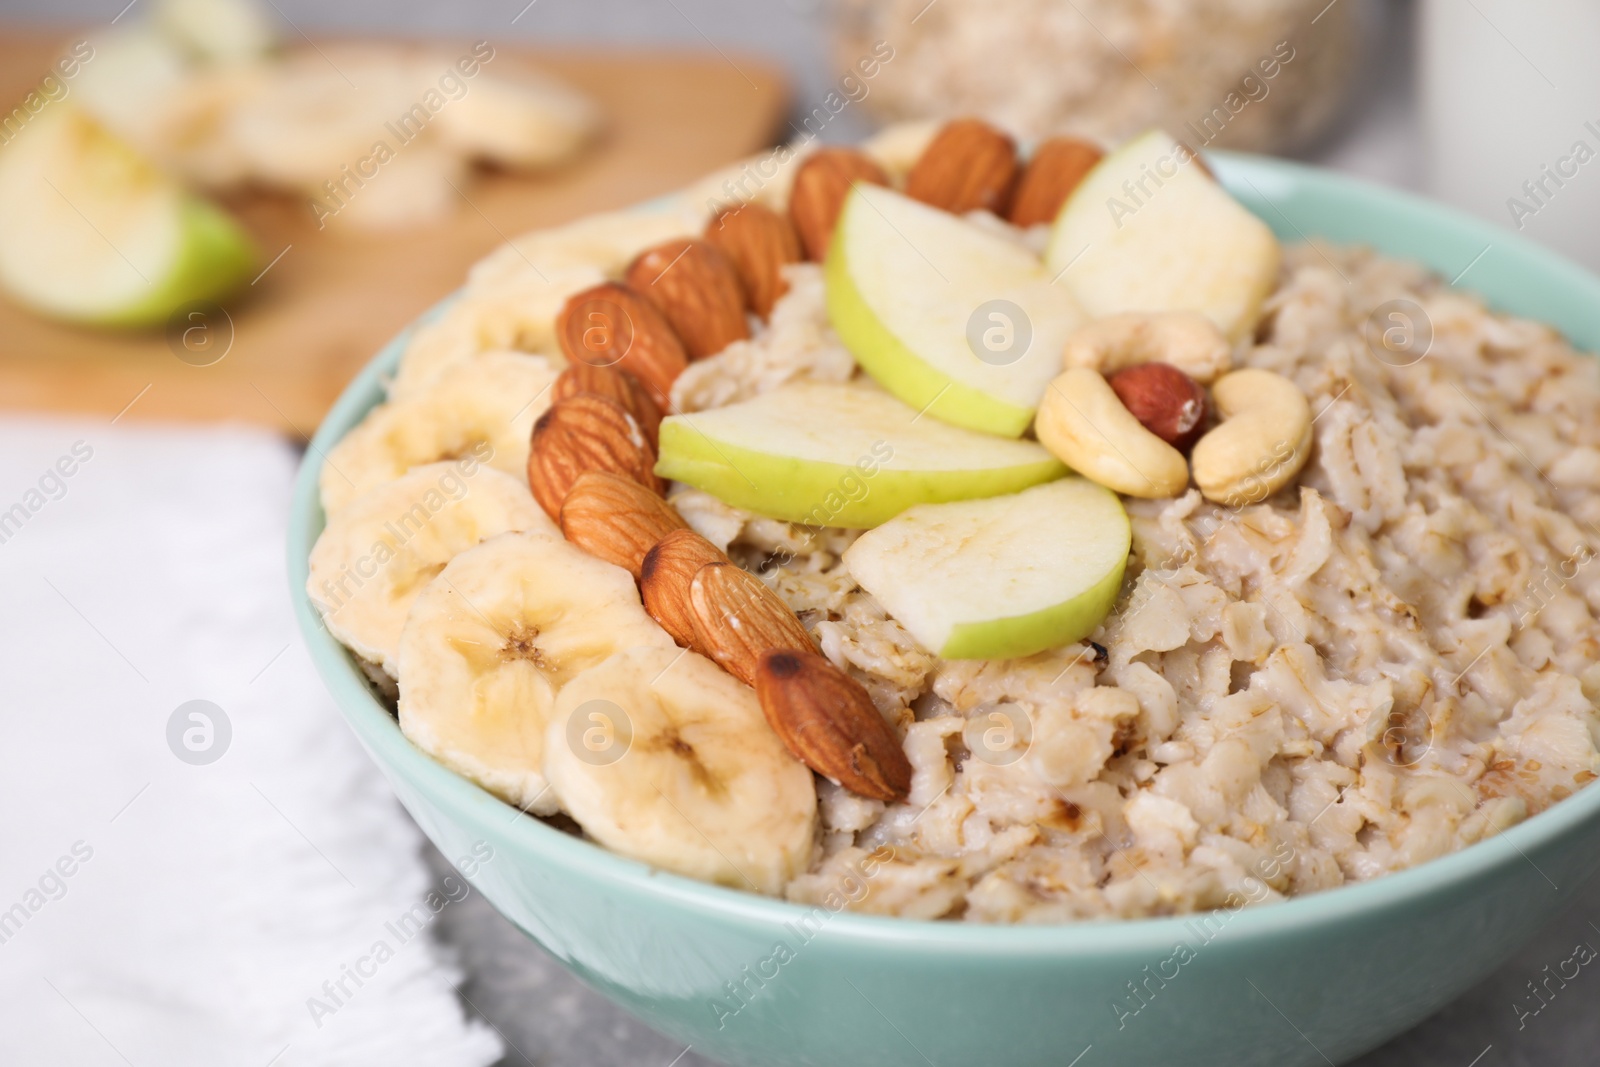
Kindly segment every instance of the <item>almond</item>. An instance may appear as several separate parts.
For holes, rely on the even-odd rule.
[[[582,474],[572,483],[560,510],[559,523],[567,540],[590,554],[628,570],[636,579],[640,577],[645,556],[663,538],[674,531],[688,528],[674,508],[663,499],[629,478],[603,471],[592,470]]]
[[[816,646],[792,609],[758,578],[731,562],[708,563],[696,572],[691,582],[689,596],[695,648],[746,684],[754,685],[761,653],[771,650],[813,650]]]
[[[1054,137],[1039,144],[1023,171],[1015,190],[1008,217],[1014,225],[1025,227],[1053,221],[1068,197],[1084,177],[1104,156],[1103,150],[1092,142],[1070,137]]]
[[[853,184],[863,182],[885,186],[889,184],[888,177],[880,166],[862,152],[845,148],[822,148],[810,155],[797,170],[790,195],[789,214],[808,259],[819,262],[825,258],[838,216]]]
[[[667,534],[646,553],[641,565],[639,579],[641,598],[646,611],[683,647],[696,647],[690,604],[690,589],[695,573],[708,564],[729,562],[727,555],[701,535],[689,528]]]
[[[772,307],[787,290],[787,284],[780,273],[784,265],[800,261],[802,255],[798,236],[789,220],[763,205],[748,203],[720,212],[707,228],[706,238],[723,251],[735,266],[752,310],[764,320],[769,317]]]
[[[624,369],[631,373],[646,387],[662,412],[671,411],[670,392],[673,381],[687,367],[688,359],[681,339],[655,305],[625,286],[614,283],[604,283],[573,295],[566,301],[558,319],[558,337],[569,362]]]
[[[577,395],[555,403],[536,421],[532,434],[528,468],[529,485],[536,500],[552,519],[559,521],[561,507],[573,483],[586,471],[597,470],[618,474],[659,495],[664,487],[654,473],[655,454],[636,421],[616,403],[593,395]]]
[[[657,447],[662,411],[643,384],[631,373],[616,367],[597,366],[579,361],[570,363],[557,378],[551,391],[552,403],[579,395],[600,396],[615,403],[635,419],[653,448]]]
[[[767,720],[791,753],[812,769],[860,795],[891,803],[905,801],[911,788],[912,769],[896,734],[878,711],[864,687],[819,654],[798,650],[769,650],[760,657],[754,686]]]
[[[948,123],[936,134],[908,175],[905,190],[907,196],[958,215],[981,209],[1002,215],[1008,205],[1018,169],[1015,143],[1008,135],[977,119],[959,119]]]
[[[1107,378],[1107,382],[1126,408],[1144,427],[1181,452],[1187,453],[1205,430],[1207,402],[1204,390],[1196,381],[1172,365],[1160,362],[1148,362],[1119,370]]]
[[[702,239],[684,238],[664,242],[640,253],[627,268],[624,281],[658,308],[678,334],[690,359],[702,358],[722,351],[729,343],[750,337],[743,289],[733,263],[718,247]]]

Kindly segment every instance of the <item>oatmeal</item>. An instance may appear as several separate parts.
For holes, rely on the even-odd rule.
[[[855,584],[839,558],[851,534],[829,530],[795,553],[796,532],[753,517],[730,544],[753,567],[781,552],[794,557],[764,575],[807,623],[825,653],[860,677],[886,713],[902,715],[916,778],[907,803],[869,812],[823,801],[824,859],[788,888],[791,899],[815,903],[864,852],[892,844],[896,859],[880,868],[863,910],[987,921],[1045,921],[1166,914],[1214,908],[1265,879],[1278,898],[1368,879],[1462,848],[1542,810],[1595,778],[1600,684],[1600,576],[1587,566],[1600,542],[1599,368],[1544,326],[1498,316],[1419,269],[1358,250],[1294,247],[1259,336],[1240,362],[1289,375],[1312,400],[1315,448],[1295,487],[1236,511],[1202,500],[1195,489],[1172,501],[1131,501],[1134,559],[1121,600],[1094,640],[1009,662],[942,661],[924,651]],[[1416,301],[1434,323],[1433,349],[1413,366],[1390,366],[1373,357],[1362,332],[1373,308],[1395,298]],[[973,722],[993,725],[1025,752],[969,745]],[[1032,738],[1011,727],[1006,708],[1024,708]]]

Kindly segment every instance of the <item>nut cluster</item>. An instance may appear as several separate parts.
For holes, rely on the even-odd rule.
[[[1305,465],[1311,441],[1309,404],[1296,385],[1280,375],[1261,369],[1231,370],[1232,348],[1214,324],[1196,313],[1114,315],[1085,327],[1066,341],[1063,360],[1067,369],[1050,383],[1036,415],[1038,440],[1071,467],[1098,483],[1130,496],[1162,499],[1183,493],[1191,477],[1207,499],[1233,507],[1259,502],[1289,483]],[[1207,429],[1209,407],[1203,383],[1209,383],[1219,423]]]
[[[534,424],[527,476],[536,501],[557,521],[570,544],[629,571],[638,581],[644,608],[678,644],[704,655],[755,688],[769,723],[797,759],[855,792],[884,801],[904,800],[910,789],[911,770],[898,738],[859,683],[821,656],[798,617],[778,595],[687,525],[663,495],[664,486],[654,472],[659,428],[674,379],[688,364],[748,335],[746,305],[766,314],[783,291],[782,266],[799,258],[799,239],[786,219],[757,205],[745,205],[714,219],[706,240],[676,240],[645,251],[629,265],[622,283],[606,283],[572,297],[562,312],[559,335],[570,361],[553,387],[553,404]]]

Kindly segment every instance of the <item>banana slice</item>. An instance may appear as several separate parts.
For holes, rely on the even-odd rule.
[[[767,724],[753,691],[698,654],[669,648],[630,648],[568,682],[557,698],[545,741],[545,775],[569,812],[590,836],[617,853],[694,878],[775,895],[809,863],[815,839],[816,793],[811,772],[791,756]]]
[[[798,146],[792,144],[764,150],[716,170],[666,198],[666,203],[679,210],[690,207],[701,207],[706,210],[706,219],[722,208],[746,201],[758,203],[781,213],[785,212],[791,195],[795,174],[808,155],[818,146],[814,144]]]
[[[386,142],[392,154],[405,153],[411,146],[403,142],[416,135],[411,124],[403,128],[404,139],[385,126],[404,121],[429,85],[406,57],[389,48],[349,46],[290,55],[273,67],[273,75],[257,93],[240,102],[229,117],[229,136],[242,152],[253,176],[291,190],[322,189],[325,182],[341,184],[358,199],[363,191],[349,175],[362,159],[371,158],[376,142]]]
[[[191,77],[188,59],[179,48],[153,27],[138,24],[124,24],[92,37],[88,61],[84,62],[69,89],[78,103],[110,130],[142,152],[153,155],[159,144],[159,119],[186,90]],[[14,136],[8,128],[8,141]]]
[[[543,752],[549,715],[561,686],[580,672],[633,645],[675,649],[672,639],[646,614],[630,574],[547,535],[510,533],[495,537],[455,557],[421,593],[411,608],[399,645],[399,720],[402,731],[421,749],[508,802],[539,815],[560,810],[558,797],[543,776]]]
[[[359,655],[397,677],[396,654],[407,614],[416,597],[453,557],[486,539],[509,531],[528,531],[559,539],[560,532],[533,500],[525,481],[483,466],[471,458],[422,466],[351,501],[340,513],[333,514],[310,554],[307,591],[331,634]]]
[[[576,267],[599,270],[605,278],[618,278],[635,256],[647,248],[674,237],[699,236],[709,215],[703,202],[674,197],[658,207],[621,210],[589,216],[559,227],[529,232],[512,239],[472,267],[469,273],[468,293],[475,294],[491,282],[524,275],[547,275]]]
[[[426,140],[407,147],[382,167],[381,178],[353,191],[330,195],[325,187],[311,186],[304,191],[319,208],[313,211],[322,226],[330,225],[335,217],[343,224],[366,230],[390,230],[436,222],[452,215],[459,205],[459,189],[467,181],[468,161],[435,140]]]
[[[468,156],[480,158],[511,168],[534,169],[556,166],[575,156],[599,128],[599,111],[587,97],[546,75],[524,69],[511,78],[481,74],[466,93],[439,113],[439,125],[444,143]]]
[[[464,360],[446,369],[425,392],[376,407],[329,452],[319,483],[324,512],[333,516],[362,494],[426,463],[467,457],[522,479],[525,475],[533,421],[550,405],[550,390],[557,372],[545,358],[510,352],[490,352]]]
[[[146,122],[141,145],[158,162],[188,181],[212,190],[240,185],[250,177],[248,160],[230,136],[230,117],[234,109],[257,92],[270,78],[270,69],[266,63],[242,63],[198,69],[176,90],[141,113]]]
[[[225,65],[237,64],[264,56],[278,43],[278,36],[264,7],[249,0],[158,0],[152,13],[153,22],[167,36],[203,61]]]
[[[501,278],[469,290],[447,308],[439,319],[420,328],[408,344],[389,393],[391,400],[414,396],[426,390],[446,369],[478,353],[498,349],[545,355],[557,367],[565,365],[556,330],[557,317],[569,296],[605,281],[605,273],[590,265],[574,265],[544,270],[539,276],[531,272]]]
[[[896,187],[902,187],[906,177],[944,124],[944,120],[922,120],[897,123],[884,128],[861,144],[862,151],[882,167]]]

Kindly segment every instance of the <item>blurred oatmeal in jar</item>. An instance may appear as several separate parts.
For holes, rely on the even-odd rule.
[[[1336,118],[1350,88],[1358,52],[1364,0],[1133,0],[833,0],[835,59],[844,70],[882,41],[895,49],[864,105],[883,122],[979,114],[1031,139],[1062,132],[1107,142],[1120,141],[1152,126],[1162,126],[1190,143],[1259,151],[1289,151],[1309,143]]]

